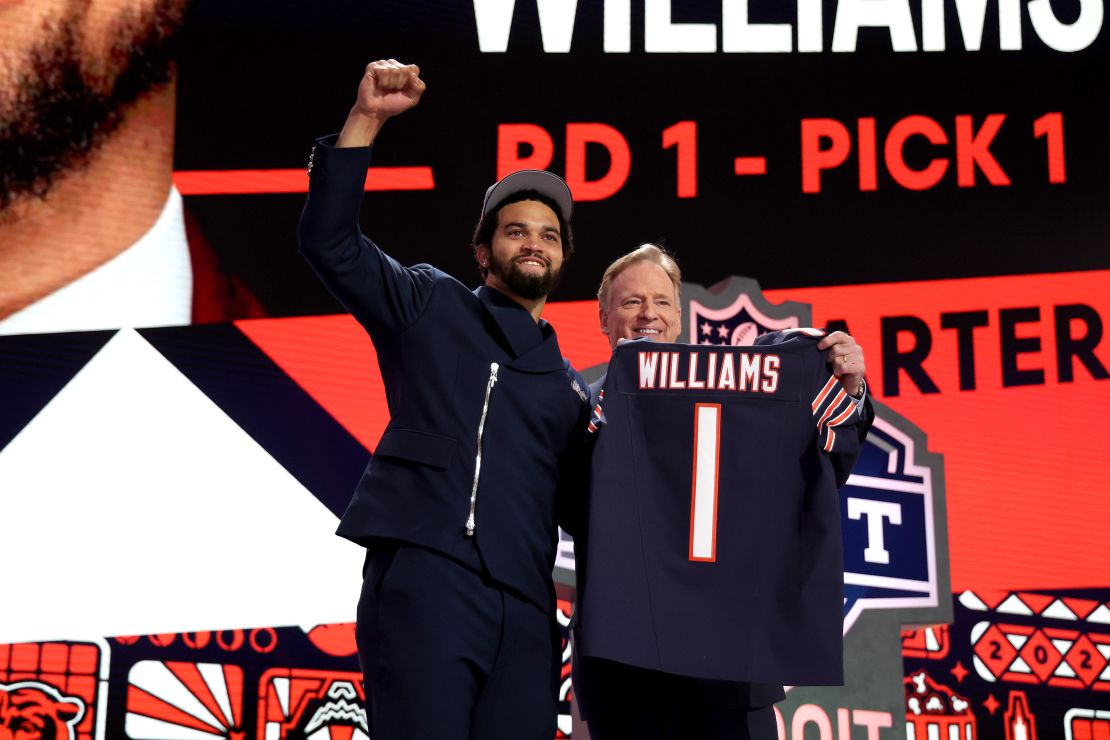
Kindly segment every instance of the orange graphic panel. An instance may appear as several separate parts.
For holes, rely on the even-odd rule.
[[[770,301],[796,300],[811,303],[816,327],[843,321],[865,351],[869,387],[874,396],[928,432],[929,448],[944,455],[946,481],[952,590],[1068,589],[1107,585],[1106,563],[1110,561],[1110,500],[1105,483],[1110,472],[1110,424],[1105,423],[1110,404],[1110,340],[1110,271],[1083,272],[766,291]]]

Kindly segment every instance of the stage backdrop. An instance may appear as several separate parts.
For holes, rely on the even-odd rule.
[[[295,233],[314,139],[340,129],[366,62],[385,57],[419,64],[429,88],[420,106],[386,125],[373,152],[362,229],[406,265],[426,261],[476,285],[469,241],[485,187],[516,167],[546,167],[566,177],[575,194],[576,254],[546,313],[574,365],[595,372],[608,360],[593,298],[604,266],[639,243],[656,240],[675,252],[685,273],[684,338],[722,342],[789,320],[848,330],[863,345],[880,420],[843,499],[871,496],[905,506],[906,518],[845,516],[847,687],[833,690],[793,689],[778,713],[783,740],[922,737],[1084,739],[1110,734],[1110,429],[1102,418],[1110,407],[1110,228],[1108,50],[1104,0],[801,0],[797,3],[520,0],[400,3],[194,0],[147,41],[174,61],[149,89],[173,95],[123,102],[83,155],[66,158],[53,189],[0,201],[0,266],[15,255],[79,281],[72,265],[104,261],[104,208],[68,205],[75,191],[103,189],[136,214],[153,197],[155,215],[105,263],[120,294],[157,273],[176,288],[143,291],[110,320],[94,320],[104,299],[61,286],[46,307],[20,315],[19,279],[0,283],[0,385],[0,556],[8,567],[0,641],[0,692],[30,695],[51,708],[60,731],[79,738],[358,737],[366,731],[352,626],[362,552],[330,534],[388,419],[372,346],[296,255]],[[39,69],[64,10],[16,3],[0,9],[0,111],[17,110]],[[564,628],[573,594],[572,546],[563,542],[558,574]],[[47,157],[67,130],[35,120],[40,148],[0,148]],[[560,733],[571,734],[569,663],[564,665]],[[19,203],[48,203],[56,215],[30,223]],[[174,303],[183,319],[145,319],[159,302]],[[888,573],[861,553],[875,546],[891,555]],[[112,148],[146,130],[143,147]],[[0,125],[0,145],[26,132]]]

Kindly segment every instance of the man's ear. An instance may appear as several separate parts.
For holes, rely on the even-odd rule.
[[[600,329],[602,333],[608,335],[609,331],[607,326],[607,322],[608,312],[603,309],[599,307],[599,313]]]
[[[489,265],[490,248],[484,244],[480,244],[475,247],[475,257],[478,263],[483,269],[487,269]]]

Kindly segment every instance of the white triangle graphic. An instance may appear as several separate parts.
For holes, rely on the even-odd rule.
[[[348,622],[354,619],[363,550],[335,536],[336,517],[133,329],[118,332],[101,350],[0,453],[0,521],[11,524],[0,539],[0,562],[21,566],[5,568],[5,590],[34,608],[6,610],[0,625],[0,643],[270,626]]]
[[[1087,617],[1088,621],[1107,624],[1110,624],[1110,611],[1105,604],[1101,604]]]
[[[272,683],[279,705],[284,716],[290,716],[289,700],[290,690],[290,680],[287,678],[275,678]]]
[[[1021,615],[1033,615],[1032,610],[1013,593],[996,608],[999,613],[1003,613]]]
[[[988,611],[988,606],[972,591],[968,590],[961,593],[958,598],[959,602],[966,608],[970,610],[983,611]]]
[[[1056,600],[1047,608],[1042,612],[1042,616],[1070,620],[1077,620],[1076,614],[1060,600]]]
[[[234,723],[234,716],[230,701],[230,694],[225,677],[224,666],[210,663],[198,663],[197,669],[204,679],[211,693],[215,699],[226,722],[222,724],[226,730],[229,724]]]

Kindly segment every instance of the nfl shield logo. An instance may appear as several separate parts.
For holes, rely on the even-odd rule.
[[[757,281],[737,276],[732,276],[708,288],[685,282],[682,287],[682,307],[686,320],[678,341],[686,343],[737,346],[749,346],[760,336],[769,332],[806,326],[811,314],[809,304],[790,301],[774,304],[765,299]]]
[[[748,293],[741,293],[732,304],[722,309],[713,309],[692,298],[689,303],[689,321],[688,330],[690,343],[739,346],[750,346],[761,335],[773,331],[800,327],[797,316],[775,319],[766,315],[756,307]]]

